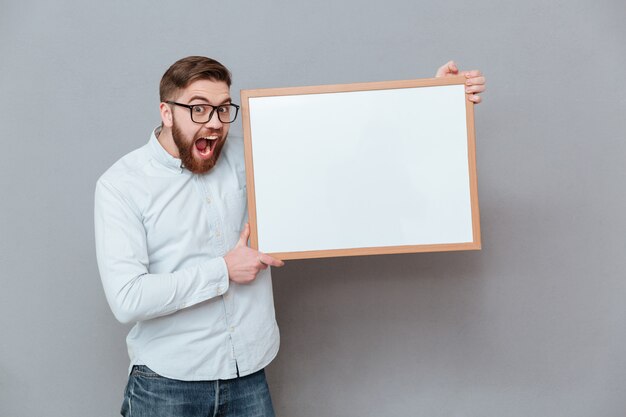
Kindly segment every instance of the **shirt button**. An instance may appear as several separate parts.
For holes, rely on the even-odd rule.
[[[212,203],[212,201],[210,197],[207,197],[206,200],[207,203],[210,204]]]
[[[216,237],[221,238],[222,234],[220,230],[216,231]]]
[[[234,332],[234,327],[230,326],[232,327],[229,327],[229,332],[232,333]]]

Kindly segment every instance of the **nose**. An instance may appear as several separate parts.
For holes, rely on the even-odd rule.
[[[204,125],[208,128],[215,129],[219,129],[221,128],[223,124],[222,123],[219,119],[218,115],[216,111],[214,111],[210,118]]]

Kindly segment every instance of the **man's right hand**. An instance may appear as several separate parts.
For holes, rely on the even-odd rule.
[[[246,284],[253,281],[258,273],[269,266],[280,267],[284,265],[284,262],[250,248],[247,245],[251,228],[247,222],[244,228],[240,235],[240,238],[236,246],[224,256],[228,271],[230,280],[239,284]]]

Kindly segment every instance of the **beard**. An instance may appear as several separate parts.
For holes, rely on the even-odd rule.
[[[198,174],[202,174],[207,172],[213,168],[216,164],[226,140],[226,136],[223,136],[223,130],[214,130],[209,134],[218,134],[220,137],[214,141],[216,143],[208,145],[213,148],[211,156],[207,159],[195,158],[193,152],[196,140],[200,138],[200,135],[189,140],[185,138],[185,136],[177,125],[173,119],[172,134],[173,140],[178,150],[181,161],[184,167],[193,173]]]

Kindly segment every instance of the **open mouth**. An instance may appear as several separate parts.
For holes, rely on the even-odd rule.
[[[212,136],[201,137],[195,140],[194,146],[197,152],[201,158],[206,159],[210,158],[215,148],[219,138],[219,135],[210,135]]]

